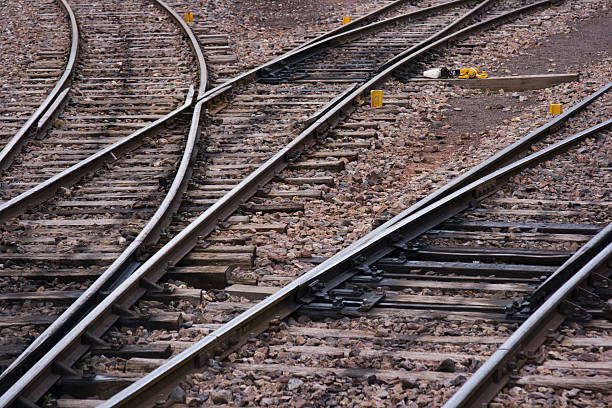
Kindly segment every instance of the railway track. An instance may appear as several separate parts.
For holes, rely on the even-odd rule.
[[[444,407],[476,406],[493,400],[494,405],[509,401],[545,401],[549,404],[568,402],[568,397],[582,404],[605,406],[609,400],[609,357],[610,337],[608,331],[610,324],[610,261],[612,224],[608,224],[606,228],[575,256],[574,261],[582,255],[583,261],[574,266],[569,261],[545,281],[535,292],[548,290],[551,295],[538,309],[531,307],[534,312],[499,348],[462,388],[447,403]],[[544,393],[532,393],[533,387]]]
[[[370,239],[329,260],[282,289],[228,288],[225,292],[235,295],[229,301],[211,300],[201,320],[206,322],[179,331],[178,339],[156,338],[153,332],[149,346],[183,348],[204,334],[208,335],[173,359],[129,358],[121,368],[133,377],[162,363],[156,370],[106,402],[103,407],[167,399],[179,375],[186,375],[180,385],[194,401],[216,403],[276,404],[299,393],[326,403],[341,403],[343,397],[373,399],[381,403],[443,403],[506,339],[547,296],[553,296],[557,287],[547,284],[570,265],[573,271],[589,262],[592,252],[583,257],[578,249],[599,239],[609,243],[609,208],[597,181],[608,171],[601,159],[609,147],[609,120],[554,144],[555,140],[572,134],[569,128],[545,138],[533,154],[487,176],[417,212],[408,211],[392,226],[382,227],[370,234]],[[567,170],[568,163],[583,163],[569,179],[558,182],[550,189],[533,190],[533,186]],[[533,209],[534,200],[561,207],[580,206],[578,211],[565,211],[556,207],[537,211]],[[279,320],[296,309],[298,315],[287,322]],[[105,360],[109,376],[117,371],[109,360]],[[578,180],[591,194],[572,188]],[[598,319],[605,313],[601,304],[593,312]],[[587,157],[599,164],[595,175]],[[268,325],[270,329],[260,336],[254,335]],[[512,202],[514,210],[498,208]],[[246,301],[270,296],[258,303]],[[530,310],[510,306],[514,302]],[[126,333],[113,332],[117,339]],[[213,356],[226,357],[224,363]]]
[[[21,319],[17,313],[29,313],[30,301],[42,299],[31,291],[41,279],[45,281],[37,290],[46,292],[50,307],[43,310],[48,314],[56,314],[65,309],[88,283],[98,278],[106,267],[117,274],[133,268],[133,258],[160,228],[159,209],[145,229],[148,235],[138,233],[164,196],[163,192],[171,183],[168,170],[175,167],[182,137],[185,133],[186,120],[179,126],[175,126],[156,140],[146,140],[146,144],[135,153],[97,173],[72,190],[62,187],[64,197],[52,201],[23,216],[20,220],[7,223],[3,246],[7,253],[4,272],[4,279],[20,281],[10,285],[10,293],[6,293],[5,302],[23,302],[24,310],[19,306],[13,306],[6,316],[6,324],[13,326],[19,323],[49,324],[54,317],[37,316]],[[118,142],[108,148],[98,152],[78,165],[73,178],[86,171],[94,169],[110,157],[115,161],[120,153],[159,125],[154,125]],[[20,351],[27,339],[38,336],[37,329],[27,324],[22,333],[24,342],[6,347],[5,354],[9,358]],[[34,190],[33,197],[43,191],[47,196],[66,181],[60,177]],[[87,307],[93,300],[85,296],[81,302],[74,303],[72,308]],[[111,286],[108,279],[98,279],[98,287]],[[41,342],[51,342],[54,336],[44,335]],[[136,170],[142,176],[124,180]],[[154,157],[155,161],[146,162],[148,157]],[[189,102],[177,111],[184,111]],[[149,166],[134,166],[144,162]],[[59,286],[59,291],[47,290]],[[196,131],[189,135],[197,138]],[[154,123],[165,123],[161,119]],[[17,211],[23,210],[18,204]],[[191,125],[197,132],[197,126]]]
[[[191,190],[196,192],[190,196],[188,191],[187,198],[184,202],[183,207],[174,221],[178,221],[175,225],[179,226],[189,220],[189,217],[194,217],[194,212],[201,211],[218,202],[216,199],[220,190],[226,191],[235,184],[228,183],[227,180],[233,179],[238,180],[246,174],[243,170],[249,170],[253,169],[253,162],[264,161],[261,157],[266,157],[263,155],[259,155],[260,158],[252,159],[258,156],[249,152],[243,152],[243,155],[250,155],[248,163],[240,163],[240,157],[238,161],[232,156],[228,155],[224,156],[225,152],[214,150],[224,143],[223,138],[221,138],[219,144],[213,147],[213,149],[207,148],[207,158],[212,165],[208,167],[209,171],[202,175],[205,176],[214,175],[213,180],[215,179],[222,180],[225,184],[220,184],[217,182],[210,183],[209,187],[200,189],[205,191],[205,193],[199,192],[192,188]],[[253,130],[253,127],[248,127],[245,125],[252,126],[250,122],[240,118],[236,118],[236,116],[249,114],[253,114],[257,115],[259,108],[254,111],[252,109],[246,108],[241,112],[232,112],[232,108],[235,108],[236,105],[248,106],[250,101],[251,102],[255,99],[254,95],[258,95],[269,90],[269,88],[262,87],[261,82],[281,82],[280,84],[274,84],[278,92],[280,93],[279,98],[287,98],[287,95],[281,94],[287,90],[295,93],[295,86],[281,83],[288,80],[289,77],[280,77],[273,72],[274,75],[267,75],[271,72],[268,71],[259,84],[251,85],[250,87],[251,93],[244,96],[242,95],[236,98],[239,102],[235,105],[231,104],[235,102],[224,103],[220,106],[215,107],[211,106],[213,109],[208,111],[212,113],[212,120],[218,119],[215,125],[219,128],[213,128],[213,130],[220,133],[222,132],[226,132],[229,127],[224,127],[226,121],[234,126],[230,129],[240,129],[240,125],[245,129]],[[176,317],[176,312],[171,316],[166,316],[167,318],[165,322],[159,321],[157,326],[154,325],[149,327],[167,327],[167,325],[174,325],[175,328],[182,324],[178,321],[181,319]],[[168,294],[164,295],[162,292],[158,293],[157,299],[164,299],[175,300],[177,301],[181,299],[180,290],[172,294]],[[128,316],[132,312],[127,312],[125,307],[114,307],[114,313],[125,314],[127,319],[132,318],[136,319],[137,322],[142,322],[142,317]],[[289,108],[283,113],[290,114],[303,115],[303,111],[297,109]],[[68,387],[72,387],[73,390],[83,385],[84,384],[77,380],[71,383],[68,380]],[[338,87],[330,86],[330,95],[337,94],[342,90]],[[178,231],[178,227],[172,226],[168,229],[170,236],[170,238],[173,233]],[[262,114],[260,119],[265,118],[272,121],[279,119],[272,115],[265,117]],[[238,148],[234,143],[230,143],[223,146],[225,148],[229,147],[229,151],[233,148]],[[301,89],[304,94],[309,91],[307,86],[310,85],[306,80],[306,86],[302,87]],[[296,125],[290,124],[290,126],[281,126],[277,129],[281,131]],[[213,132],[207,128],[207,137],[214,141],[214,138],[208,132]],[[217,89],[208,94],[210,99],[210,95],[214,95],[215,92],[224,91],[221,89]],[[196,169],[196,177],[194,177],[194,184],[201,181],[199,180]],[[281,148],[281,144],[275,146],[271,146],[270,150]],[[152,284],[149,288],[154,290],[161,289]],[[307,109],[311,109],[314,104],[307,102]],[[105,344],[98,342],[97,344],[103,348],[107,346]],[[259,143],[259,139],[250,142],[251,144],[255,144]],[[242,98],[246,99],[246,103],[242,104],[240,102]],[[262,104],[255,103],[251,103],[249,105],[260,106]],[[152,212],[153,205],[150,205],[148,211]],[[316,81],[319,82],[322,78],[317,76]],[[218,124],[219,118],[224,122]],[[75,374],[65,370],[64,373]],[[88,276],[92,275],[86,272],[84,275]],[[304,61],[299,61],[299,64],[304,64]],[[141,160],[141,158],[137,156],[136,160]],[[348,154],[345,152],[339,152],[345,155]],[[189,295],[186,295],[186,299],[189,300]],[[146,315],[149,311],[143,310]],[[253,226],[247,226],[247,228],[253,228]],[[177,135],[183,132],[180,130]],[[308,118],[306,118],[306,123],[308,123]],[[325,157],[335,157],[329,155]],[[289,102],[287,105],[292,106]],[[269,125],[266,130],[270,129]],[[327,98],[331,100],[331,96]],[[238,125],[234,125],[237,121]],[[224,187],[216,187],[219,185]],[[156,298],[154,294],[152,298]],[[109,354],[107,350],[105,354]],[[61,386],[65,386],[64,382]],[[223,116],[225,112],[227,115]],[[183,271],[187,273],[190,271]],[[95,338],[96,334],[92,337]],[[305,78],[301,78],[303,81]],[[216,109],[221,109],[217,111]]]
[[[15,48],[15,54],[5,56],[2,88],[4,92],[0,102],[2,130],[0,134],[0,168],[6,167],[12,158],[12,145],[20,145],[23,139],[34,134],[40,134],[48,119],[43,115],[63,93],[73,73],[78,50],[78,31],[74,14],[66,1],[51,1],[42,3],[20,2],[13,3],[4,13],[18,15],[18,19],[3,18],[3,32],[10,34],[13,29],[16,34],[5,37],[13,42],[16,37],[20,42],[9,44],[6,48]],[[22,43],[28,41],[27,37],[35,38],[31,54],[20,53],[18,48],[26,46]],[[4,183],[2,191],[8,187]]]
[[[98,299],[83,297],[75,302],[74,289],[87,288],[107,267],[119,274],[129,269],[134,253],[151,240],[163,226],[166,214],[180,196],[182,186],[198,135],[199,118],[190,107],[194,94],[193,85],[186,95],[186,102],[143,128],[142,123],[128,123],[139,116],[138,111],[144,105],[157,112],[163,112],[154,99],[163,100],[163,106],[172,107],[172,100],[163,95],[164,85],[178,96],[189,83],[171,82],[159,75],[164,71],[145,67],[145,55],[157,52],[169,54],[171,41],[181,44],[181,34],[186,36],[196,57],[198,71],[188,59],[178,65],[193,78],[198,72],[203,84],[198,91],[203,91],[206,80],[206,67],[199,47],[184,22],[163,3],[159,1],[157,9],[154,4],[128,16],[151,18],[148,37],[142,32],[127,32],[131,23],[118,7],[114,11],[98,10],[98,20],[88,28],[100,29],[103,38],[90,37],[88,44],[92,52],[98,47],[121,52],[107,67],[91,61],[83,65],[81,73],[92,71],[77,92],[89,102],[80,105],[107,105],[102,111],[111,119],[87,117],[84,121],[103,120],[108,127],[139,128],[127,137],[109,137],[108,130],[97,126],[95,122],[77,123],[72,135],[63,134],[66,149],[59,145],[54,153],[59,160],[45,165],[57,164],[59,174],[79,173],[76,180],[91,171],[97,170],[72,190],[62,187],[61,195],[17,220],[11,220],[2,225],[2,268],[4,293],[12,307],[4,308],[3,321],[14,328],[27,321],[35,325],[14,331],[12,341],[5,345],[6,366],[32,341],[54,342],[52,333],[39,336],[38,327],[52,323],[68,305],[78,309],[91,307]],[[39,283],[39,292],[49,288],[58,289],[57,295],[45,300],[38,296],[31,297],[27,294]],[[163,57],[161,68],[167,70],[186,54],[177,48],[178,57]],[[145,51],[142,46],[152,39],[160,42],[160,49]],[[67,171],[60,172],[62,167],[73,163],[76,158],[78,164]],[[100,279],[93,286],[111,285],[112,281]],[[113,91],[114,79],[123,81],[123,86]],[[134,118],[123,117],[126,123],[120,123],[122,113],[134,113]],[[116,112],[116,106],[128,106],[132,111]],[[116,36],[118,47],[113,47],[112,36]],[[129,132],[122,130],[116,133],[123,136]],[[131,152],[125,157],[117,158],[126,152]],[[90,9],[91,17],[97,10]],[[164,24],[175,25],[165,29]],[[69,143],[70,136],[76,143]]]
[[[182,37],[180,30],[168,24],[167,17],[151,3],[140,2],[102,5],[92,9],[89,4],[74,2],[70,5],[79,19],[81,42],[81,51],[66,105],[43,140],[25,140],[15,145],[11,152],[3,152],[3,173],[0,181],[7,187],[2,190],[4,200],[8,200],[60,172],[113,142],[160,118],[182,103],[194,78],[193,63],[188,44]],[[143,24],[135,25],[130,23],[135,19],[141,20]],[[20,144],[24,151],[18,156]],[[151,59],[155,59],[156,65],[150,65]]]

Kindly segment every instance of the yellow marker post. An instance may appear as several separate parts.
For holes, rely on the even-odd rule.
[[[185,12],[185,21],[188,22],[193,22],[193,12]]]
[[[350,23],[351,19],[351,17],[342,17],[342,24],[345,25],[349,23]]]
[[[557,115],[562,113],[562,105],[560,104],[551,104],[550,107],[550,113],[553,115]]]
[[[383,91],[381,90],[372,90],[371,93],[371,107],[373,108],[377,108],[382,107],[383,97]]]

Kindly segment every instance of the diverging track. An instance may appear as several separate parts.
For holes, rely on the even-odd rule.
[[[140,368],[163,364],[148,375],[105,403],[103,407],[136,404],[166,397],[178,376],[190,373],[191,382],[182,382],[194,398],[201,390],[221,384],[233,399],[250,397],[239,385],[263,387],[256,379],[265,374],[272,384],[287,384],[323,399],[339,402],[334,395],[319,392],[309,384],[324,376],[343,392],[384,383],[398,384],[396,394],[385,394],[394,403],[416,394],[410,389],[418,387],[421,402],[441,403],[492,354],[516,325],[557,289],[548,283],[587,264],[593,253],[578,249],[603,239],[609,243],[609,232],[601,231],[610,218],[609,207],[601,199],[606,196],[598,181],[607,170],[598,159],[609,147],[610,119],[576,133],[570,128],[547,136],[548,130],[561,124],[561,119],[538,130],[492,160],[487,161],[481,168],[490,167],[478,179],[426,206],[419,203],[401,215],[393,225],[379,227],[365,239],[322,264],[257,304],[224,302],[211,304],[209,319],[220,322],[238,310],[248,309],[224,325],[200,324],[184,331],[196,336],[217,329],[169,361],[151,359],[140,361]],[[362,317],[354,320],[328,320],[318,324],[302,317],[287,324],[279,320],[293,312],[319,320],[325,317]],[[564,180],[549,184],[545,181],[566,173],[570,165],[574,172]],[[260,291],[243,289],[239,294],[250,299],[261,296]],[[603,317],[602,303],[590,310],[594,317]],[[518,161],[527,146],[538,151]],[[536,202],[546,203],[549,209],[541,212],[533,207]],[[285,395],[287,389],[280,385],[268,392]],[[152,344],[169,344],[179,348],[187,343],[158,341]],[[465,176],[451,183],[446,189],[465,183]],[[257,339],[254,334],[269,326],[271,330]],[[229,356],[226,364],[212,358]],[[585,186],[590,192],[574,189],[575,185]],[[514,155],[516,162],[501,167]],[[597,102],[609,106],[609,98]],[[219,394],[218,401],[229,396]],[[534,189],[534,185],[550,187]],[[238,375],[240,381],[231,385]]]
[[[182,207],[168,230],[168,238],[178,234],[168,245],[147,261],[145,265],[114,291],[84,320],[46,356],[41,360],[40,367],[47,370],[53,367],[64,367],[63,374],[75,374],[68,366],[90,345],[109,347],[100,337],[121,315],[140,321],[144,316],[136,316],[129,309],[133,302],[148,289],[150,293],[157,292],[158,299],[164,299],[164,291],[154,283],[165,270],[168,264],[175,264],[204,236],[216,227],[216,220],[226,218],[247,198],[300,155],[303,149],[316,141],[315,137],[339,120],[343,113],[350,110],[358,97],[388,77],[399,68],[419,57],[423,49],[434,49],[483,27],[478,25],[464,30],[457,35],[437,40],[452,29],[460,28],[465,22],[446,26],[447,30],[438,30],[442,11],[435,9],[426,11],[427,16],[418,13],[418,18],[431,18],[430,35],[414,32],[422,41],[407,50],[392,44],[388,53],[378,56],[378,65],[372,71],[388,69],[361,87],[351,87],[342,94],[343,87],[337,85],[336,68],[322,67],[316,56],[336,41],[344,44],[357,38],[359,32],[349,32],[344,36],[290,53],[283,62],[274,62],[204,94],[194,110],[198,116],[205,105],[208,111],[205,145],[199,160],[208,160],[209,166],[198,165]],[[56,357],[69,352],[62,348],[79,337],[82,343],[66,362]],[[351,72],[355,80],[363,79],[361,66],[371,63],[366,54],[350,66],[361,67]],[[127,186],[127,198],[142,197],[142,192],[133,192],[135,187]],[[400,17],[393,24],[399,24],[398,30],[415,15]],[[162,190],[170,182],[167,176],[156,179]],[[169,165],[167,170],[172,169],[172,158],[163,157],[159,166]],[[346,153],[330,151],[323,162],[329,162],[328,157],[341,157]],[[131,217],[140,212],[151,212],[154,205],[144,205],[144,211],[129,211]],[[266,101],[272,97],[277,103],[278,109],[270,109]],[[240,88],[239,84],[258,78],[258,83]],[[312,97],[313,85],[319,93],[324,88],[323,96]],[[29,386],[24,378],[15,388]],[[483,2],[476,10],[482,11],[490,2]],[[483,26],[498,24],[497,20],[484,22]],[[41,374],[33,374],[25,376],[33,379]],[[324,86],[320,85],[321,80],[331,82]],[[185,230],[181,227],[195,219]],[[376,29],[368,26],[363,32]],[[204,214],[196,218],[197,214],[204,210]],[[372,34],[385,32],[379,29]],[[457,2],[456,7],[465,2]]]

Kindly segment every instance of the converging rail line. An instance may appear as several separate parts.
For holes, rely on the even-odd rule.
[[[73,193],[64,188],[65,193],[46,205],[43,212],[35,211],[19,220],[9,220],[4,226],[3,248],[5,252],[3,274],[5,278],[23,280],[17,287],[18,292],[4,294],[14,301],[27,301],[27,288],[33,278],[67,281],[69,285],[83,285],[82,269],[108,265],[109,272],[90,286],[92,294],[100,294],[102,290],[115,284],[115,280],[129,269],[134,256],[146,244],[155,240],[180,196],[189,174],[189,167],[199,134],[199,115],[192,115],[191,102],[195,93],[192,86],[183,105],[126,138],[96,153],[64,172],[30,191],[36,202],[43,200],[59,186],[67,184],[62,175],[74,181],[108,161],[109,155],[114,163],[85,180]],[[2,375],[2,383],[5,388],[27,368],[36,362],[41,349],[51,344],[98,301],[97,297],[83,296],[75,300],[69,290],[59,296],[51,313],[56,313],[72,302],[68,319],[59,319],[24,352]],[[154,8],[140,15],[164,13],[177,25],[190,43],[199,69],[199,77],[204,83],[199,88],[200,93],[204,91],[207,78],[206,67],[198,44],[186,25],[175,12],[160,1],[156,4],[160,11]],[[134,149],[130,157],[118,160],[117,155]],[[104,12],[99,15],[104,19],[120,13]],[[137,214],[126,213],[125,207],[138,209]],[[21,231],[7,239],[6,231]],[[145,93],[155,91],[143,84]],[[83,150],[78,154],[89,154],[93,150]],[[131,48],[141,49],[136,43],[132,43]],[[129,100],[128,95],[122,95],[120,100]],[[112,33],[116,27],[105,25]],[[42,381],[53,381],[51,375]],[[123,35],[120,40],[125,42],[128,37]],[[120,67],[124,65],[120,60],[116,65]],[[145,37],[133,41],[146,41]],[[146,58],[139,57],[143,64]]]
[[[152,121],[160,118],[182,103],[194,78],[191,56],[178,28],[167,28],[167,22],[155,20],[162,12],[156,8],[154,3],[139,2],[115,4],[102,4],[97,7],[72,1],[71,7],[79,20],[81,42],[78,63],[71,59],[75,72],[70,91],[65,90],[66,105],[59,117],[55,111],[46,119],[50,128],[43,139],[23,138],[6,146],[3,155],[6,159],[2,164],[3,171],[0,181],[6,186],[3,190],[3,199],[8,200],[89,156],[94,152],[131,133]],[[141,24],[131,24],[135,18],[141,19]],[[18,155],[20,145],[26,150]],[[62,105],[58,99],[55,109]],[[155,65],[150,64],[153,58]]]
[[[64,0],[58,0],[57,4],[47,3],[41,6],[45,11],[39,15],[46,21],[39,26],[49,29],[51,34],[40,35],[47,43],[66,39],[57,37],[67,34],[71,40],[68,55],[55,44],[43,46],[36,54],[36,62],[24,72],[28,78],[22,90],[12,90],[6,93],[6,97],[17,97],[15,101],[3,105],[2,112],[12,114],[2,118],[2,130],[0,148],[0,171],[7,168],[29,137],[42,135],[48,126],[54,112],[63,104],[69,89],[70,81],[74,73],[78,56],[79,34],[76,18],[69,4]],[[69,25],[69,32],[64,34],[63,29],[57,30],[55,25],[63,20],[56,14],[58,10],[62,10],[66,15]],[[33,97],[38,98],[45,93],[45,88],[53,84],[53,80],[58,80],[45,98],[41,103],[29,100]],[[33,106],[37,106],[35,112],[23,123]],[[5,191],[9,187],[5,185],[0,194],[0,199],[4,199]],[[29,99],[23,100],[21,94],[25,95]],[[21,127],[17,131],[17,126],[22,123]],[[64,61],[63,71],[61,68]]]
[[[199,247],[200,241],[286,167],[319,169],[332,168],[339,158],[353,157],[345,151],[327,151],[312,157],[302,154],[357,105],[367,92],[408,68],[428,52],[524,13],[551,4],[547,0],[515,9],[506,3],[453,1],[324,37],[204,93],[202,81],[192,113],[192,90],[183,106],[144,128],[72,166],[92,171],[111,158],[117,161],[45,204],[43,214],[76,215],[68,207],[82,206],[89,218],[68,222],[77,225],[123,225],[120,236],[101,230],[104,238],[95,238],[91,256],[82,251],[84,244],[72,245],[69,258],[85,264],[78,274],[84,279],[101,278],[88,290],[47,291],[49,301],[79,297],[47,334],[40,337],[0,379],[8,386],[1,403],[30,406],[59,379],[62,392],[101,399],[90,403],[111,406],[159,402],[185,371],[211,363],[209,358],[226,356],[257,333],[295,311],[312,317],[367,316],[378,313],[403,316],[427,313],[422,310],[463,311],[474,319],[489,318],[522,320],[552,292],[536,289],[542,280],[554,275],[564,261],[576,266],[576,249],[601,231],[596,218],[560,223],[520,219],[532,216],[528,210],[505,216],[506,211],[496,210],[506,199],[502,181],[610,127],[609,121],[568,138],[550,133],[606,94],[610,84],[552,122],[467,173],[219,329],[191,348],[166,362],[171,347],[140,349],[108,329],[116,324],[152,327],[189,328],[174,311],[156,316],[155,307],[131,307],[144,295],[152,304],[188,300],[190,291],[173,291],[157,282],[171,267],[183,259],[174,276],[197,279],[198,261],[191,266],[184,259],[202,260],[225,251],[237,241],[220,239],[218,245]],[[57,187],[78,181],[83,173],[70,174],[71,168],[0,205],[0,218],[8,220],[53,195]],[[162,365],[146,377],[113,377],[113,372],[97,374],[89,363],[78,360],[88,349],[97,355],[145,356],[156,361],[143,362],[146,371]],[[145,177],[128,186],[120,182],[152,153],[157,160],[147,168],[136,168]],[[37,226],[47,224],[55,229],[57,222],[37,221],[32,210],[6,225]],[[395,29],[409,36],[378,51],[382,41],[393,35]],[[14,241],[13,262],[23,262],[28,253]],[[251,366],[251,370],[293,369],[281,363]],[[436,288],[433,296],[398,293],[428,287]],[[123,201],[109,202],[108,185],[115,185]],[[504,251],[494,248],[497,241],[517,243],[517,249]],[[465,246],[465,241],[480,241],[484,232],[488,237],[483,248]],[[109,207],[123,218],[100,219]],[[540,151],[523,160],[506,165],[531,149]],[[450,375],[423,375],[422,380],[450,379]],[[107,251],[105,271],[94,268]],[[538,250],[521,249],[524,242],[537,243]],[[62,269],[45,272],[47,277],[63,275]],[[219,305],[222,322],[232,316]],[[138,147],[132,154],[117,160],[118,154]],[[196,55],[197,47],[187,28],[186,34]],[[115,240],[128,247],[118,255]],[[350,63],[334,65],[346,53]],[[58,244],[40,240],[36,230],[36,245]],[[229,223],[243,223],[242,216],[233,216]],[[535,295],[528,304],[520,302],[528,294]],[[151,248],[161,234],[161,248]],[[456,291],[463,292],[453,300],[447,295]],[[154,132],[161,132],[156,139],[145,137]],[[129,386],[113,397],[110,392]],[[480,201],[484,208],[468,208]],[[14,300],[23,301],[25,295],[17,294]],[[424,358],[437,362],[431,353]],[[51,262],[68,259],[61,255]],[[272,97],[275,107],[265,102]],[[515,309],[506,306],[515,300]],[[417,18],[424,24],[410,23]]]

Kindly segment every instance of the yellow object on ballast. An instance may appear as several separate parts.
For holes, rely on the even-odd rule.
[[[480,78],[488,78],[488,76],[485,71],[479,72],[477,68],[461,68],[459,74],[457,78],[461,79]]]
[[[374,108],[382,107],[383,94],[383,90],[372,90],[371,93],[371,107]]]
[[[562,112],[562,105],[560,104],[551,104],[550,107],[550,113],[553,115],[561,114]]]
[[[188,22],[193,22],[193,12],[185,12],[185,21]]]
[[[342,24],[345,25],[351,22],[351,17],[343,17],[342,20]]]

